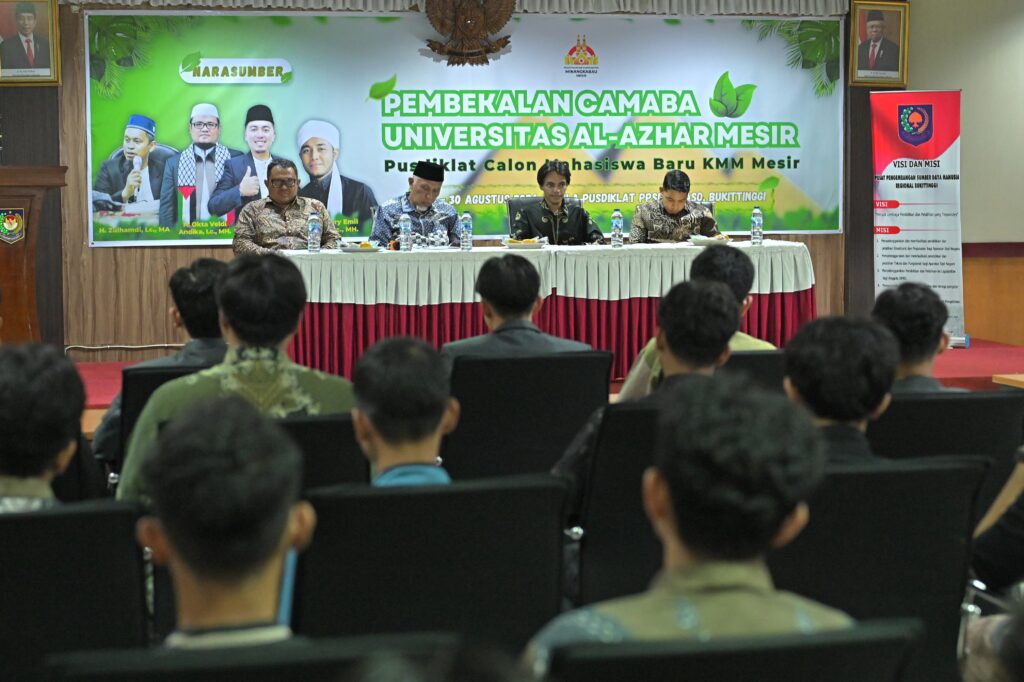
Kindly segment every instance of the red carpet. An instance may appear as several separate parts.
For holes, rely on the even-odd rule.
[[[107,408],[121,389],[121,369],[134,363],[128,362],[84,362],[76,365],[86,388],[86,409]]]
[[[935,375],[945,385],[966,388],[972,390],[992,390],[1002,387],[991,382],[991,376],[997,374],[1011,374],[1024,373],[1024,347],[1014,346],[972,338],[970,348],[958,348],[948,350],[936,359]]]

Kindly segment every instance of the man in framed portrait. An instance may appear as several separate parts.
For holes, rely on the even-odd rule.
[[[883,11],[875,9],[867,11],[866,24],[867,39],[859,44],[857,65],[858,71],[880,71],[898,73],[900,62],[899,52],[900,48],[899,44],[890,40],[885,37],[885,19]]]
[[[45,23],[42,34],[36,34],[37,18],[36,8],[33,3],[25,2],[14,5],[14,17],[18,32],[11,36],[5,37],[0,45],[0,69],[50,69],[50,49],[49,42],[45,34]]]

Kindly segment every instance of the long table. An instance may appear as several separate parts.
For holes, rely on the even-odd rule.
[[[314,255],[300,250],[284,252],[301,270],[309,293],[306,313],[290,350],[295,361],[331,373],[350,376],[357,357],[377,340],[393,335],[413,335],[436,345],[486,332],[473,289],[477,273],[487,259],[513,252],[503,247],[477,247],[467,253],[455,250],[352,254],[326,250]],[[672,285],[687,278],[692,261],[703,249],[685,243],[629,245],[619,249],[606,246],[550,246],[542,249],[513,251],[529,260],[539,269],[544,305],[534,320],[542,330],[614,352],[613,378],[624,377],[634,357],[654,333],[657,301]],[[731,245],[744,250],[753,260],[756,272],[752,293],[754,301],[741,326],[742,331],[782,346],[804,322],[816,317],[813,266],[804,243],[767,240],[759,247],[744,241]]]

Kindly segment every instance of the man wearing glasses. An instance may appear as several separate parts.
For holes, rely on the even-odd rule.
[[[178,155],[171,158],[165,168],[160,198],[160,226],[177,226],[179,222],[179,196],[181,200],[180,225],[189,227],[194,221],[209,221],[208,201],[222,176],[228,160],[241,155],[239,150],[231,149],[218,142],[221,131],[219,113],[215,105],[207,103],[199,103],[192,108],[188,129],[193,143]]]
[[[321,246],[329,249],[338,248],[339,234],[325,206],[318,200],[298,196],[298,173],[294,163],[285,159],[274,159],[269,164],[265,183],[268,193],[267,198],[254,200],[246,205],[240,213],[236,222],[233,243],[234,254],[263,254],[278,250],[303,249],[307,247],[307,225],[310,215],[315,212],[319,215],[322,227]]]

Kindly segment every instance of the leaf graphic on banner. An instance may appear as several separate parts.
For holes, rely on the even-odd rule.
[[[664,23],[671,26],[678,26],[682,24],[681,20],[677,19],[663,19]]]
[[[290,17],[282,16],[271,16],[269,18],[272,23],[277,26],[284,27],[291,26],[293,22]]]
[[[826,97],[832,94],[840,77],[839,60],[843,48],[838,21],[786,20],[743,20],[742,25],[749,30],[757,30],[759,42],[778,35],[786,44],[786,65],[792,67],[809,71],[813,80],[815,94],[820,97]]]
[[[281,84],[285,84],[291,81],[293,76],[293,71],[289,71],[282,74],[281,79]]]
[[[328,25],[328,18],[324,16],[317,16],[313,18],[315,22],[326,25],[327,23]]]
[[[369,98],[380,100],[382,99],[394,90],[397,82],[397,73],[390,78],[390,79],[372,84],[369,93]]]
[[[400,20],[401,17],[391,16],[383,16],[379,17],[375,17],[375,20],[380,23],[392,23]]]
[[[201,53],[197,51],[185,56],[182,61],[180,68],[181,73],[194,70],[195,68],[199,66],[201,59]]]
[[[737,105],[733,117],[738,117],[743,115],[747,110],[751,103],[754,92],[757,86],[752,84],[745,84],[735,88]]]
[[[729,77],[728,71],[725,71],[719,78],[714,89],[713,99],[711,101],[712,110],[719,116],[724,116],[731,117],[736,107],[736,94],[735,89]],[[718,102],[721,106],[722,114],[717,113],[714,102]]]
[[[738,87],[734,87],[727,71],[722,74],[715,86],[713,98],[709,100],[710,107],[714,115],[718,117],[738,118],[744,114],[750,105],[756,85],[746,84]]]
[[[777,176],[772,176],[767,178],[761,182],[758,188],[759,191],[763,191],[774,190],[779,184],[779,180]]]

